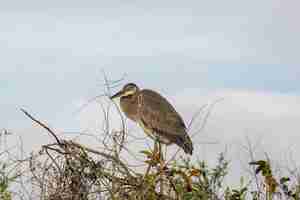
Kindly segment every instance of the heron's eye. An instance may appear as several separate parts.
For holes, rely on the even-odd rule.
[[[128,85],[125,87],[125,91],[136,91],[136,87],[132,85]]]

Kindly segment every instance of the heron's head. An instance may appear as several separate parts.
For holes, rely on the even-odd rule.
[[[139,90],[138,86],[136,84],[132,83],[129,83],[125,85],[122,90],[118,92],[109,98],[114,99],[120,97],[125,97],[136,94]]]

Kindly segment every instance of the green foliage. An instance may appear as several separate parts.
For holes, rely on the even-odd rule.
[[[7,171],[7,167],[8,167],[6,163],[0,163],[0,199],[3,200],[12,200],[12,194],[9,190],[9,188],[10,184],[14,181],[16,177],[9,177],[9,175]]]
[[[228,161],[225,160],[223,154],[220,154],[216,167],[210,169],[207,165],[205,161],[200,161],[196,164],[192,164],[189,159],[183,159],[179,161],[174,161],[171,170],[171,177],[173,177],[175,188],[177,192],[179,199],[190,199],[188,200],[201,199],[205,200],[212,199],[216,199],[223,194],[221,194],[223,183],[224,178],[227,174],[228,166]]]
[[[33,184],[42,183],[41,187],[43,192],[41,196],[46,200],[68,199],[95,200],[101,196],[102,199],[127,200],[236,200],[267,200],[284,199],[299,200],[300,188],[298,182],[290,177],[284,177],[278,178],[274,175],[270,162],[262,160],[251,162],[249,166],[254,166],[254,171],[255,179],[247,182],[242,176],[239,187],[233,187],[225,184],[225,180],[230,170],[229,163],[222,152],[220,153],[215,166],[211,167],[204,161],[192,162],[189,158],[183,157],[167,161],[156,151],[145,150],[140,152],[144,157],[145,168],[137,172],[133,167],[123,161],[117,156],[99,151],[93,150],[71,141],[61,141],[60,144],[42,147],[47,154],[43,153],[41,155],[46,157],[50,155],[56,158],[54,165],[53,160],[48,159],[46,163],[44,159],[32,161],[31,167],[34,177]],[[7,184],[4,184],[3,191],[7,191]],[[5,200],[10,200],[11,196],[7,196]]]
[[[112,139],[103,141],[103,148],[96,150],[82,145],[73,141],[62,140],[48,127],[25,112],[27,116],[46,129],[55,139],[57,143],[43,145],[39,155],[29,158],[30,184],[38,187],[39,199],[48,200],[96,200],[100,199],[119,200],[249,200],[300,200],[300,177],[290,175],[278,178],[272,169],[271,161],[261,160],[250,162],[248,168],[253,171],[252,177],[241,176],[239,187],[234,187],[226,184],[226,179],[230,171],[229,163],[223,153],[219,154],[215,166],[209,166],[205,160],[194,162],[185,157],[178,157],[176,153],[170,158],[164,158],[159,149],[141,151],[140,155],[145,156],[139,169],[135,166],[129,163],[127,158],[122,156],[121,151],[126,148],[125,131],[112,131],[106,130],[106,138]],[[13,200],[12,194],[8,189],[14,177],[10,179],[6,171],[6,165],[2,166],[0,181],[0,200]]]
[[[47,200],[58,200],[62,199],[71,200],[90,200],[103,199],[126,200],[220,200],[271,200],[275,199],[300,200],[300,186],[298,180],[292,177],[285,176],[277,178],[274,174],[270,162],[262,160],[251,162],[249,166],[254,166],[254,172],[255,178],[248,182],[241,176],[239,187],[233,187],[225,184],[225,180],[230,170],[229,163],[222,152],[220,153],[215,166],[211,167],[204,161],[192,162],[189,158],[181,157],[178,159],[174,159],[168,162],[161,157],[158,152],[146,150],[139,152],[145,156],[144,162],[145,166],[144,170],[136,172],[133,167],[125,163],[116,156],[99,151],[93,150],[71,141],[62,141],[59,145],[45,145],[40,155],[40,161],[38,156],[30,160],[30,170],[33,175],[31,184],[41,184],[41,198]],[[7,172],[7,164],[1,164],[0,191],[0,200],[10,200],[15,199],[9,190],[9,186],[19,176],[9,176]],[[55,162],[51,159],[44,159],[50,155],[55,158]]]
[[[293,188],[288,184],[291,180],[291,178],[287,177],[283,177],[279,178],[279,180],[273,175],[271,166],[269,161],[260,160],[258,161],[251,162],[248,164],[256,166],[255,173],[257,174],[261,173],[262,177],[264,178],[263,181],[265,188],[266,198],[267,200],[271,200],[279,196],[280,197],[284,196],[286,199],[290,199],[299,200],[299,183],[294,184]],[[261,191],[255,191],[255,194],[259,194],[257,193]]]
[[[247,185],[245,185],[244,180],[243,176],[242,178],[241,176],[240,185],[239,189],[232,189],[229,187],[226,188],[225,195],[225,200],[246,200],[248,189]]]

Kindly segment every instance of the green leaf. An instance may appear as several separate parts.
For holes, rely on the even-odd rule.
[[[282,177],[280,180],[280,184],[283,184],[291,180],[290,179],[289,177]]]
[[[143,150],[139,152],[143,154],[144,154],[150,157],[152,156],[152,152],[148,150]]]
[[[193,196],[194,196],[192,192],[186,192],[185,194],[184,192],[183,199],[184,200],[193,200]]]

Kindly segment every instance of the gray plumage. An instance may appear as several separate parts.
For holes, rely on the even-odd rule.
[[[168,145],[174,143],[181,147],[185,152],[185,153],[192,154],[193,150],[192,142],[186,130],[186,127],[183,120],[171,104],[162,96],[158,93],[154,91],[146,89],[140,90],[134,83],[129,83],[124,86],[122,90],[111,97],[112,99],[120,96],[120,107],[127,117],[139,124],[143,129],[146,134],[153,139]]]

